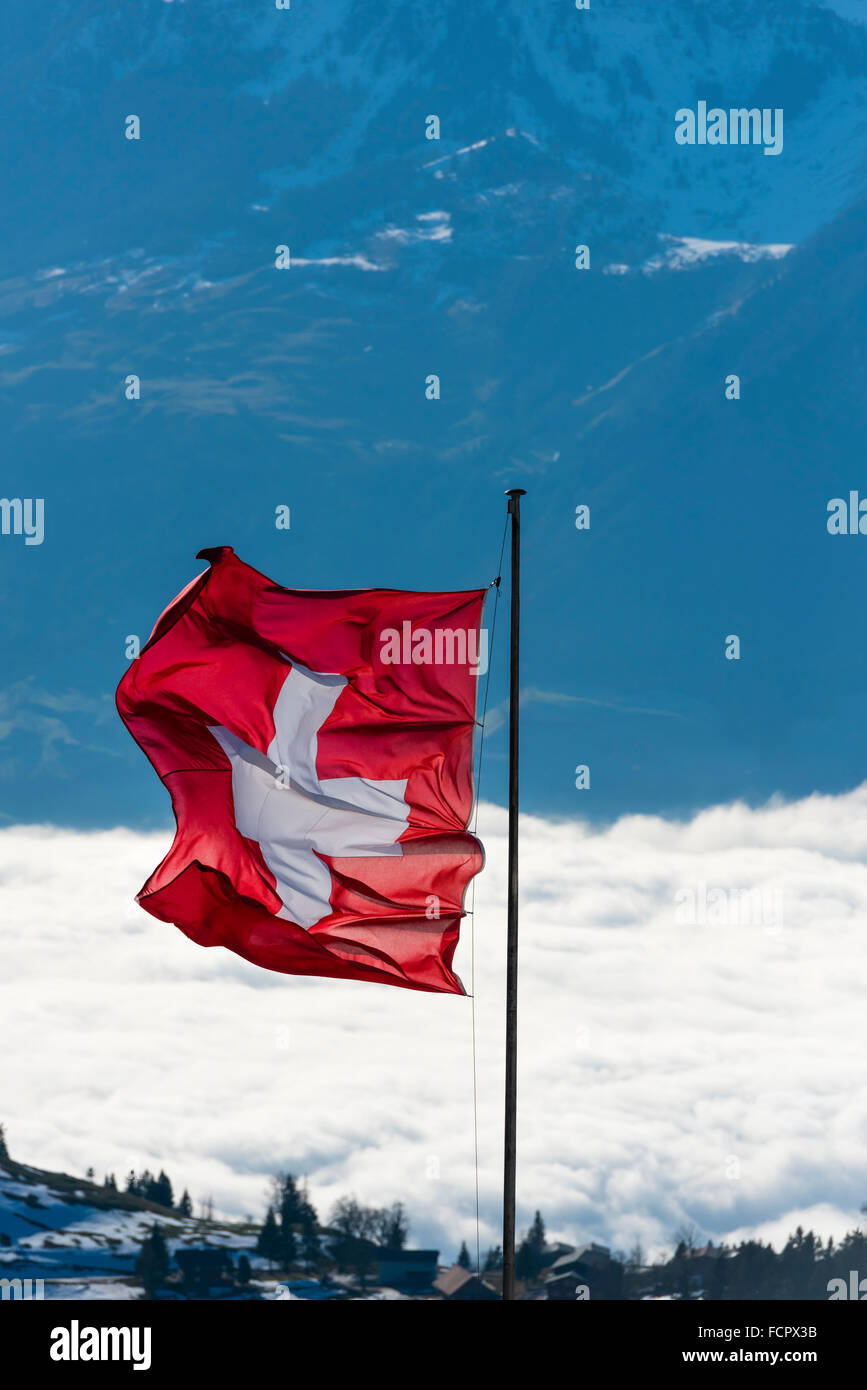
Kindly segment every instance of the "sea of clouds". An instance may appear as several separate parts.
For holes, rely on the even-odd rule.
[[[660,1252],[686,1222],[703,1237],[783,1239],[799,1222],[836,1237],[856,1224],[867,1195],[867,1021],[867,784],[849,793],[752,808],[740,804],[711,808],[684,822],[631,815],[602,830],[580,821],[522,820],[518,1218],[524,1226],[539,1206],[554,1237]],[[262,1215],[269,1175],[281,1169],[305,1175],[321,1216],[346,1192],[377,1205],[402,1199],[412,1218],[412,1244],[435,1245],[450,1259],[462,1239],[475,1246],[472,1001],[372,985],[286,977],[258,970],[225,951],[202,949],[137,907],[133,895],[165,851],[170,836],[118,829],[90,834],[34,825],[0,829],[0,1014],[3,1024],[0,1112],[14,1158],[77,1173],[165,1167],[174,1181],[227,1216]],[[475,971],[469,918],[456,964],[468,988],[475,977],[481,1248],[499,1241],[502,1122],[506,818],[502,809],[484,804],[479,823],[488,858],[475,893]]]

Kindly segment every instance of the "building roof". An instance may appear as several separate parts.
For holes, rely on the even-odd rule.
[[[548,1267],[548,1277],[555,1277],[563,1273],[576,1264],[592,1264],[606,1263],[610,1261],[610,1249],[592,1242],[567,1252],[559,1257]]]
[[[413,1264],[417,1263],[436,1264],[438,1260],[439,1250],[433,1250],[379,1249],[377,1253],[381,1263],[398,1264]]]
[[[455,1264],[437,1276],[433,1283],[433,1287],[440,1293],[447,1297],[451,1296],[467,1283],[473,1276],[473,1272],[459,1264]]]
[[[492,1294],[497,1292],[493,1285],[484,1278],[480,1278],[474,1270],[465,1268],[459,1264],[455,1264],[448,1269],[440,1273],[433,1282],[433,1287],[445,1297],[449,1298],[454,1296],[469,1283],[476,1282]]]

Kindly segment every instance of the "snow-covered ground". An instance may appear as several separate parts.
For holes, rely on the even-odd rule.
[[[139,1299],[142,1295],[142,1287],[120,1280],[96,1280],[80,1281],[68,1280],[47,1280],[44,1285],[44,1296],[46,1301],[125,1301]]]
[[[324,1279],[300,1277],[281,1280],[275,1277],[267,1261],[254,1253],[256,1230],[250,1226],[183,1216],[67,1176],[0,1161],[0,1279],[8,1281],[2,1299],[70,1301],[140,1299],[144,1293],[133,1272],[142,1241],[158,1222],[171,1255],[184,1247],[209,1247],[247,1253],[254,1276],[247,1292],[231,1285],[212,1292],[212,1296],[229,1299],[254,1296],[267,1301],[379,1300],[400,1301],[407,1297],[393,1288],[372,1286],[360,1291],[354,1278],[337,1275]],[[176,1287],[169,1296],[183,1297]]]
[[[0,1167],[0,1268],[2,1276],[50,1280],[75,1280],[83,1275],[114,1277],[132,1275],[142,1240],[148,1235],[156,1221],[163,1230],[170,1252],[191,1245],[250,1251],[256,1240],[248,1228],[169,1213],[130,1203],[120,1194],[116,1206],[108,1192],[83,1181],[79,1188],[63,1177],[57,1187],[40,1177],[37,1171],[16,1166],[11,1173]],[[51,1297],[75,1296],[59,1292]],[[112,1297],[111,1292],[94,1296]]]

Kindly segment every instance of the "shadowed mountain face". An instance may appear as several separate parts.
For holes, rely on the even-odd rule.
[[[481,0],[476,4],[339,0],[285,11],[231,0],[145,3],[130,17],[94,3],[60,0],[50,30],[37,10],[5,17],[0,108],[6,131],[5,170],[12,174],[4,219],[7,233],[28,248],[106,253],[144,241],[162,251],[243,229],[250,202],[269,202],[298,247],[347,242],[357,230],[438,193],[441,200],[482,192],[496,172],[526,188],[520,202],[551,204],[537,221],[550,242],[562,200],[589,213],[583,228],[606,236],[665,232],[771,241],[801,240],[844,203],[860,178],[867,142],[862,109],[867,83],[867,33],[818,4],[789,0],[740,0],[713,13],[699,0],[656,6],[628,0],[613,12],[580,12],[567,0]],[[787,158],[763,158],[760,150],[678,148],[672,139],[675,110],[703,99],[711,106],[785,108]],[[512,128],[526,132],[538,154],[534,160],[507,152],[480,167],[446,159],[435,169],[430,162]],[[122,137],[124,118],[132,112],[142,119],[142,141],[133,148]],[[442,142],[424,147],[424,117],[433,112],[442,120]],[[507,222],[516,196],[504,192],[492,208]]]
[[[146,634],[162,605],[194,574],[196,549],[223,541],[278,580],[299,585],[473,586],[495,574],[500,536],[499,492],[509,481],[527,485],[527,806],[608,816],[627,810],[677,811],[729,797],[839,789],[860,780],[867,762],[859,712],[866,675],[856,639],[859,540],[827,536],[826,501],[858,487],[865,275],[862,249],[867,32],[820,5],[744,0],[712,16],[704,3],[620,4],[614,13],[539,0],[437,6],[336,1],[284,11],[227,3],[147,4],[128,14],[78,2],[5,18],[0,73],[4,207],[0,285],[0,403],[7,442],[2,494],[46,498],[46,541],[39,549],[1,538],[2,648],[7,657],[0,726],[7,754],[3,810],[14,819],[162,821],[167,807],[112,720],[109,693],[122,669],[125,634]],[[699,103],[784,109],[785,148],[677,146],[674,112]],[[501,793],[500,669],[494,669],[488,795]],[[572,768],[590,763],[595,796],[578,798]],[[736,632],[744,645],[740,664],[723,660],[724,637]],[[276,504],[292,506],[291,537],[273,531]],[[573,526],[578,503],[592,507],[589,533]],[[741,400],[724,399],[728,374],[741,376]],[[128,374],[141,377],[141,400],[124,398]],[[575,246],[590,247],[590,270],[575,269]],[[292,269],[275,269],[277,246],[290,246]],[[129,114],[141,118],[141,140],[123,136]],[[442,398],[426,399],[425,379],[437,374]],[[441,139],[424,138],[428,116],[439,116]]]

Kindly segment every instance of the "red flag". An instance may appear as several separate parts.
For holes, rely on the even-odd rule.
[[[482,846],[467,830],[473,802],[472,752],[477,678],[487,667],[486,634],[479,631],[485,592],[421,593],[390,590],[303,591],[281,588],[239,560],[229,546],[200,552],[211,568],[186,587],[161,616],[146,646],[124,675],[117,692],[118,712],[171,794],[177,829],[172,848],[137,896],[143,908],[204,946],[223,945],[261,967],[287,973],[370,980],[434,992],[463,993],[461,982],[451,969],[468,882],[483,865]]]

